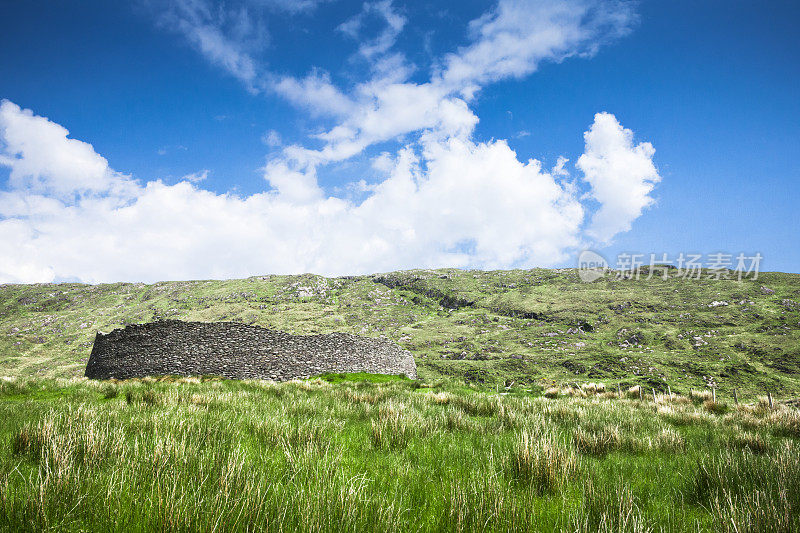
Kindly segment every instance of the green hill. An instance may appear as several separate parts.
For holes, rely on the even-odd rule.
[[[81,376],[96,332],[164,318],[206,321],[236,321],[299,333],[346,332],[391,338],[415,354],[421,378],[430,381],[442,378],[494,387],[500,385],[532,387],[596,381],[627,386],[637,384],[676,391],[716,386],[722,394],[738,388],[744,397],[770,392],[782,398],[799,395],[800,383],[800,274],[762,273],[757,280],[667,279],[606,279],[582,284],[574,269],[494,271],[444,270],[405,271],[367,276],[328,278],[312,275],[254,277],[240,280],[167,282],[155,283],[1,285],[0,290],[0,375],[58,377]]]

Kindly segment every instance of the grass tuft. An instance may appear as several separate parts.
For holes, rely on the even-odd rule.
[[[517,438],[510,461],[510,469],[511,477],[518,483],[529,486],[539,495],[558,492],[562,490],[568,483],[574,480],[580,469],[580,463],[576,455],[562,445],[551,435],[539,436],[525,430]]]

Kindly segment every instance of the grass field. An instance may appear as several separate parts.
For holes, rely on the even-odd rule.
[[[0,530],[75,531],[502,531],[698,531],[800,532],[800,413],[782,404],[770,409],[765,399],[745,406],[712,401],[708,392],[693,397],[660,395],[639,400],[638,391],[610,391],[601,385],[501,394],[444,381],[426,385],[400,378],[335,375],[281,384],[190,378],[97,383],[87,380],[4,378],[0,385]]]
[[[800,532],[800,411],[800,274],[765,273],[758,280],[610,279],[581,284],[574,269],[485,272],[434,269],[338,278],[311,276],[264,276],[238,280],[96,285],[60,284],[0,286],[0,469],[0,530],[69,531],[665,531]],[[151,378],[121,382],[95,382],[81,378],[96,332],[162,318],[242,322],[303,334],[340,331],[391,338],[415,354],[420,381],[391,376],[334,374],[283,384],[203,378]]]
[[[785,401],[800,394],[800,274],[762,273],[757,280],[707,279],[660,278],[607,279],[581,284],[574,269],[505,271],[421,270],[336,278],[313,276],[261,276],[241,280],[92,285],[70,284],[0,285],[0,375],[23,377],[81,377],[96,332],[163,318],[206,321],[227,320],[281,329],[293,333],[325,333],[339,331],[390,338],[414,353],[422,379],[429,381],[445,377],[455,382],[478,384],[494,389],[510,383],[525,388],[601,381],[626,388],[636,385],[688,394],[690,389],[715,388],[728,399],[735,387],[743,398],[753,399],[768,392]]]

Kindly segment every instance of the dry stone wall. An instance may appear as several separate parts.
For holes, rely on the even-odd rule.
[[[85,373],[87,377],[96,379],[127,378],[164,375],[218,375],[234,379],[269,379],[281,381],[312,376],[330,372],[336,373],[359,372],[390,374],[402,374],[413,379],[417,379],[416,366],[412,354],[389,340],[363,337],[345,333],[299,336],[275,330],[229,322],[206,323],[165,320],[117,329],[107,334],[97,333]]]

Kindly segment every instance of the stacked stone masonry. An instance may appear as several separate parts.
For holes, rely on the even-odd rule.
[[[165,320],[117,329],[107,334],[97,333],[85,373],[87,377],[95,379],[124,379],[137,377],[171,375],[216,375],[234,379],[268,379],[280,381],[309,377],[326,373],[350,373],[359,372],[404,375],[413,379],[417,379],[416,366],[412,354],[389,340],[363,337],[345,333],[299,336],[275,330],[229,322],[206,323]]]

